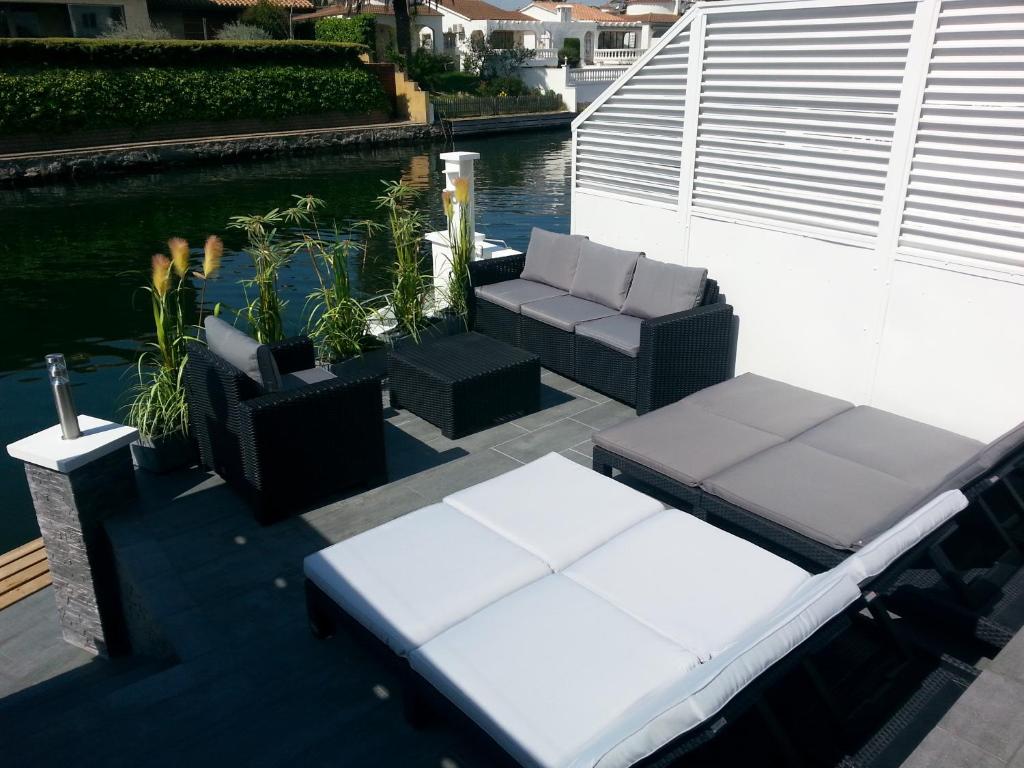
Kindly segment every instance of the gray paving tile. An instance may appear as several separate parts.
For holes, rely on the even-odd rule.
[[[579,385],[576,382],[553,371],[546,369],[542,369],[541,380],[544,385],[565,392]]]
[[[342,540],[425,505],[428,500],[407,482],[403,482],[386,485],[340,502],[335,503],[306,514],[301,518],[324,542],[323,546]]]
[[[475,452],[492,447],[526,433],[526,429],[513,422],[506,422],[466,436],[452,440],[440,435],[428,442],[430,447],[439,451],[448,451],[459,449],[468,452]]]
[[[589,438],[593,430],[580,422],[570,419],[565,419],[497,446],[497,450],[522,462],[531,461],[553,451],[558,452],[571,447]]]
[[[591,464],[590,460],[585,456],[571,449],[560,451],[559,453],[569,459],[585,467],[590,468]]]
[[[595,402],[600,403],[608,402],[611,399],[605,395],[587,387],[581,384],[577,385],[567,390],[567,393],[579,397],[584,397]]]
[[[1024,631],[1020,631],[1014,637],[997,655],[988,667],[991,671],[1020,682],[1024,684]]]
[[[573,451],[583,455],[589,460],[591,460],[593,455],[593,443],[591,439],[586,440],[571,447]]]
[[[562,393],[550,389],[541,393],[541,410],[513,421],[519,426],[529,431],[535,430],[580,413],[596,406],[595,402],[579,397],[570,397]]]
[[[616,401],[609,400],[603,403],[574,415],[572,418],[585,424],[596,430],[602,430],[620,423],[629,419],[636,418],[636,409]]]
[[[901,768],[1002,768],[1006,763],[975,745],[939,727],[931,732],[903,764]]]
[[[437,502],[446,495],[491,478],[519,466],[520,462],[492,450],[487,450],[479,453],[472,454],[443,466],[424,472],[405,481],[411,488],[431,502]]]
[[[940,724],[946,731],[969,742],[1004,761],[1008,761],[1024,744],[1024,685],[987,670],[979,676],[942,720]]]

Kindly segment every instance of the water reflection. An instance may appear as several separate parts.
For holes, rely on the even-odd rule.
[[[435,228],[442,228],[440,153],[452,147],[428,146],[368,148],[357,153],[308,155],[19,190],[0,190],[0,341],[0,440],[5,444],[54,422],[42,361],[47,352],[62,351],[68,358],[81,411],[113,419],[116,398],[125,385],[124,372],[151,330],[147,297],[137,289],[147,278],[150,254],[164,249],[167,238],[177,234],[198,247],[211,232],[223,236],[226,249],[221,275],[208,286],[206,303],[243,304],[238,280],[249,275],[249,259],[241,252],[240,232],[224,229],[231,215],[263,212],[290,202],[290,196],[311,194],[328,202],[324,219],[344,224],[365,219],[382,220],[373,202],[381,190],[381,181],[402,179],[423,191],[425,207]],[[477,178],[478,229],[524,249],[532,226],[568,231],[570,155],[568,137],[563,131],[475,139],[457,148],[481,152]],[[21,467],[7,457],[0,462],[0,554],[37,534]],[[369,293],[385,289],[391,254],[384,240],[371,240],[365,258],[352,259],[356,287]],[[305,296],[314,286],[308,265],[300,259],[281,273],[291,330],[298,331]]]

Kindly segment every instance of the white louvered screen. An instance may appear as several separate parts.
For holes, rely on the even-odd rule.
[[[689,28],[684,28],[590,116],[577,132],[575,181],[577,189],[598,194],[611,193],[618,197],[674,209],[679,205],[684,107],[689,48]]]
[[[1024,4],[1019,0],[943,0],[926,83],[898,244],[901,250],[960,256],[1007,264],[1024,265],[1024,24]]]
[[[692,200],[692,212],[819,230],[856,238],[873,238],[877,232],[916,3],[772,9],[729,13],[708,9]]]

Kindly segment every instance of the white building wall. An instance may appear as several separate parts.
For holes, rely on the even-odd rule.
[[[617,198],[574,184],[572,230],[613,246],[644,250],[651,258],[707,266],[739,318],[736,372],[752,371],[862,403],[867,403],[987,441],[1024,419],[1024,65],[1015,51],[1024,45],[1024,7],[1016,0],[920,0],[899,6],[870,0],[738,1],[696,7],[662,42],[687,29],[692,38],[687,83],[672,103],[685,113],[678,206],[620,192]],[[905,31],[823,43],[824,55],[872,56],[876,72],[887,58],[897,63],[897,78],[852,83],[848,72],[816,94],[807,83],[779,81],[730,110],[707,101],[708,75],[728,55],[731,42],[717,42],[710,65],[704,62],[705,18],[715,12],[820,10],[820,17],[800,20],[810,34],[793,35],[792,47],[815,46],[814,34],[829,36],[828,24],[854,6],[866,16],[910,15]],[[619,154],[595,155],[592,142],[586,161],[624,169],[650,184],[649,165],[621,160],[633,140],[624,136]],[[587,127],[591,138],[622,106],[601,112],[601,100],[576,121],[574,136]],[[656,60],[658,47],[630,71],[633,76],[663,72],[643,66]],[[748,49],[752,64],[785,54],[754,47]],[[702,128],[709,111],[732,120],[735,131],[719,122]],[[795,125],[810,117],[840,124],[824,128]],[[766,16],[742,18],[754,34]],[[643,94],[645,86],[634,80],[635,87],[606,94]],[[713,153],[722,139],[736,148]],[[833,143],[850,126],[854,137]],[[726,180],[714,192],[715,173]],[[781,204],[790,188],[793,205]],[[719,15],[718,25],[735,23]],[[872,121],[886,129],[872,133]]]

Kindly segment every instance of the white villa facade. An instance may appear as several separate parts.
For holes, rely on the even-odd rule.
[[[663,260],[709,267],[739,318],[736,372],[751,371],[905,415],[987,441],[1020,421],[1024,407],[1024,51],[1024,5],[1015,0],[728,0],[697,5],[574,122],[572,231]]]

